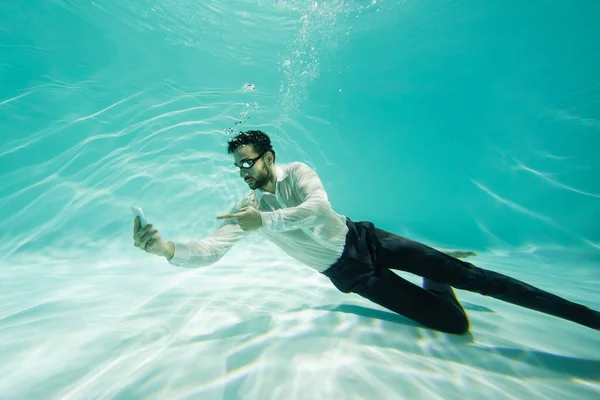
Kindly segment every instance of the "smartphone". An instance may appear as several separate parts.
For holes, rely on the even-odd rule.
[[[148,222],[144,214],[143,210],[139,207],[131,207],[131,211],[133,215],[134,219],[138,216],[140,217],[141,227],[142,228],[148,224]]]

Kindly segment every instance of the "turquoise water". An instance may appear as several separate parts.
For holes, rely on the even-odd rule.
[[[396,317],[364,299],[339,293],[324,277],[290,259],[256,235],[236,246],[220,263],[206,269],[182,270],[133,247],[130,205],[140,205],[166,240],[205,238],[218,224],[216,217],[247,190],[234,171],[225,144],[230,130],[259,128],[271,135],[279,162],[304,161],[319,172],[335,211],[440,248],[477,251],[473,263],[517,277],[574,301],[600,309],[600,162],[596,155],[600,145],[600,55],[596,43],[600,33],[600,3],[590,0],[569,4],[563,1],[282,1],[115,1],[35,0],[0,4],[0,399],[99,398],[302,399],[431,398],[597,398],[600,393],[600,339],[596,331],[471,293],[457,292],[471,318],[472,334],[465,338],[433,332]]]

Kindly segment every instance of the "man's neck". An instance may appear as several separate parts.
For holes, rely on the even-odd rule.
[[[271,180],[259,189],[269,193],[274,194],[276,189],[276,184],[277,178],[275,166],[273,166],[270,170]]]

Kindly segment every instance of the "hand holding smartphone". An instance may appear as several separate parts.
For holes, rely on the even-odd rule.
[[[134,246],[138,247],[142,250],[155,255],[164,256],[170,259],[174,256],[175,248],[173,242],[165,242],[156,228],[149,224],[147,219],[143,211],[140,207],[131,207],[131,211],[134,218],[134,228],[133,230]],[[137,216],[140,220],[139,226],[136,221]]]

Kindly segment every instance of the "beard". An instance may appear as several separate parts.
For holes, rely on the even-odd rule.
[[[271,174],[269,170],[268,170],[265,165],[261,171],[260,171],[256,177],[251,177],[255,180],[253,181],[248,183],[249,188],[253,190],[254,190],[258,188],[262,188],[264,186],[269,182],[271,178]]]

